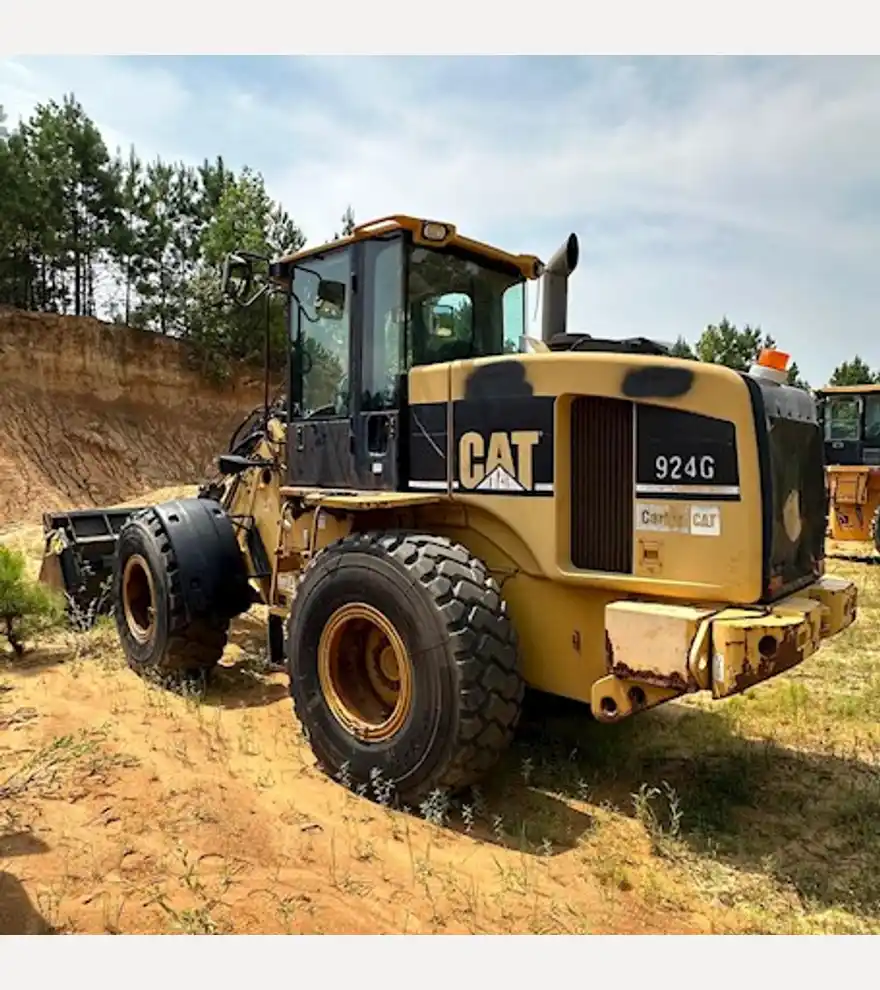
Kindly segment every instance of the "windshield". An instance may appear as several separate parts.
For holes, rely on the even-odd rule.
[[[410,331],[407,343],[408,366],[517,352],[520,338],[525,332],[525,280],[519,271],[508,266],[449,250],[442,251],[412,246],[409,250],[407,307]]]
[[[855,441],[859,439],[859,399],[853,396],[828,398],[825,413],[825,440],[830,441]]]

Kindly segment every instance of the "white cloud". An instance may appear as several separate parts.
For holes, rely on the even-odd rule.
[[[143,154],[176,157],[177,135],[186,135],[186,117],[200,112],[192,103],[194,96],[169,68],[161,68],[136,58],[125,61],[103,58],[70,57],[66,58],[35,57],[26,59],[0,59],[0,102],[12,124],[29,116],[37,104],[54,100],[60,103],[65,95],[73,93],[99,128],[111,153],[119,146],[125,150],[133,140]]]
[[[697,336],[703,325],[726,314],[737,323],[760,323],[791,351],[812,382],[819,383],[837,362],[857,351],[880,366],[880,336],[870,330],[880,299],[874,263],[880,243],[876,222],[880,148],[880,62],[856,59],[739,60],[726,58],[568,61],[493,58],[463,62],[360,58],[291,60],[271,80],[187,68],[188,60],[38,60],[0,64],[0,100],[13,118],[41,100],[73,90],[114,145],[133,141],[144,154],[197,159],[221,153],[234,165],[247,162],[263,172],[270,187],[315,243],[330,235],[349,201],[360,219],[401,211],[451,220],[471,235],[548,256],[572,228],[581,236],[582,262],[572,282],[572,326],[609,335]]]

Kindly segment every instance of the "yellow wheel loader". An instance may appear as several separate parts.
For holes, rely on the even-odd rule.
[[[875,564],[880,563],[880,384],[855,386],[828,386],[816,391],[819,421],[823,429],[829,511],[828,536],[835,542],[870,545],[871,553],[846,552],[827,554],[831,557]]]
[[[258,601],[269,607],[269,652],[286,664],[293,706],[321,766],[358,786],[378,772],[410,806],[438,788],[454,792],[489,774],[517,726],[526,687],[581,701],[601,722],[612,723],[700,690],[720,700],[791,669],[855,620],[855,584],[824,574],[825,498],[821,431],[811,395],[787,385],[775,351],[746,373],[676,358],[648,339],[604,340],[566,331],[567,282],[578,261],[578,239],[572,234],[547,264],[466,238],[451,224],[393,215],[358,227],[349,237],[269,263],[241,254],[227,259],[223,284],[244,305],[267,293],[283,293],[289,312],[287,387],[217,461],[221,480],[192,497],[144,507],[121,519],[98,510],[46,519],[47,544],[69,557],[50,566],[72,587],[81,579],[76,529],[90,533],[92,581],[112,573],[111,603],[125,656],[136,671],[205,673],[221,659],[231,620]],[[528,336],[526,286],[543,279],[542,337]]]

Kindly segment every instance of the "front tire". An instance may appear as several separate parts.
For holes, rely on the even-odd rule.
[[[499,588],[483,563],[462,546],[439,536],[389,532],[354,534],[325,548],[305,571],[288,625],[287,650],[293,706],[318,761],[328,773],[352,786],[390,784],[403,804],[416,805],[436,789],[453,792],[477,782],[493,767],[510,742],[519,719],[524,694],[516,635]]]
[[[121,531],[117,547],[113,586],[114,616],[121,644],[129,665],[140,674],[151,672],[160,675],[196,676],[208,673],[221,658],[227,642],[229,621],[215,617],[201,618],[188,622],[179,585],[178,562],[156,512],[150,509],[128,521]]]

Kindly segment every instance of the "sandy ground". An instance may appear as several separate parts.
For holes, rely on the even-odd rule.
[[[355,794],[317,770],[292,712],[285,675],[266,671],[260,610],[238,619],[223,665],[207,691],[186,696],[149,683],[124,666],[110,622],[86,634],[55,632],[19,662],[0,657],[0,932],[475,933],[593,933],[785,931],[879,931],[880,815],[880,740],[872,707],[880,696],[876,667],[880,638],[871,619],[880,597],[875,568],[861,569],[868,606],[857,644],[864,669],[841,668],[844,648],[829,647],[825,659],[732,705],[674,704],[614,727],[601,727],[576,710],[533,707],[499,773],[464,808],[395,810]],[[32,574],[38,566],[39,528],[29,524],[6,532],[3,541],[27,552]],[[806,729],[802,713],[814,684],[833,690]],[[873,720],[854,723],[841,716],[841,699],[853,699],[854,683],[866,692],[850,715]],[[660,813],[651,802],[662,794],[672,795]]]
[[[646,911],[623,892],[608,893],[583,866],[579,843],[591,826],[590,808],[583,802],[561,802],[508,777],[486,798],[521,821],[475,821],[469,836],[461,823],[437,826],[354,795],[316,770],[293,716],[284,675],[255,673],[252,665],[262,633],[258,621],[240,623],[217,684],[202,698],[185,698],[148,684],[119,664],[113,631],[108,628],[36,653],[4,681],[0,704],[0,755],[7,779],[0,856],[0,929],[5,932],[49,926],[63,931],[326,932],[687,931],[707,927],[705,918]],[[513,825],[536,828],[523,850],[517,834],[504,834]],[[513,785],[518,794],[501,797]]]

